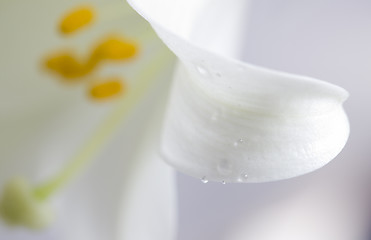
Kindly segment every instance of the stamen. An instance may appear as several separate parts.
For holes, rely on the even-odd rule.
[[[93,85],[90,90],[90,95],[93,99],[100,100],[101,100],[113,97],[123,93],[125,87],[123,84],[125,83],[118,77],[113,77],[104,80],[100,80],[100,82]]]
[[[102,61],[106,60],[117,61],[124,61],[128,59],[132,58],[138,53],[138,48],[136,44],[121,37],[117,36],[109,36],[96,47],[93,49],[89,59],[85,63],[79,60],[69,51],[61,52],[50,56],[46,58],[45,64],[46,68],[56,73],[62,77],[69,80],[84,77],[92,73]]]
[[[61,53],[55,54],[51,56],[46,59],[45,64],[46,68],[53,71],[63,77],[67,79],[72,79],[79,78],[85,76],[91,72],[94,68],[92,65],[83,63],[75,58],[72,53],[68,52],[63,52]]]
[[[165,68],[171,63],[173,55],[170,55],[168,51],[162,52],[162,54],[154,59],[152,58],[143,69],[138,76],[134,86],[123,99],[121,98],[113,112],[107,118],[88,141],[66,167],[52,179],[36,188],[35,192],[39,199],[46,199],[61,187],[89,162],[103,146],[110,136],[124,121],[129,112],[141,98],[144,94],[155,81],[153,81],[161,72]]]
[[[108,37],[104,40],[96,47],[91,56],[90,61],[93,62],[98,62],[104,60],[122,61],[125,60],[129,59],[135,56],[137,52],[137,46],[136,44],[118,36],[111,36],[109,37]]]
[[[62,19],[60,23],[59,30],[60,28],[61,33],[65,34],[69,34],[73,33],[78,30],[90,24],[94,20],[95,16],[94,10],[92,7],[88,6],[83,6],[71,11],[71,12],[67,13]]]

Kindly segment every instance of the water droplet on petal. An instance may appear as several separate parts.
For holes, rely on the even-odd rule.
[[[205,77],[209,77],[210,74],[208,70],[205,68],[201,66],[196,66],[197,71],[203,76]]]
[[[248,175],[244,173],[240,175],[240,177],[236,180],[239,182],[244,182],[248,179]]]
[[[208,183],[208,178],[207,180],[205,176],[201,178],[202,183]]]
[[[240,138],[241,139],[239,139],[232,144],[234,145],[232,146],[237,147],[241,144],[243,144],[244,140]]]

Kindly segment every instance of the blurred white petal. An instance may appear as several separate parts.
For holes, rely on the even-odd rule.
[[[0,63],[1,79],[0,126],[1,130],[0,147],[0,189],[13,177],[20,176],[30,181],[30,184],[38,184],[58,172],[92,135],[94,131],[116,107],[115,101],[104,103],[95,103],[87,98],[85,85],[65,86],[52,76],[41,69],[41,61],[50,51],[66,47],[72,47],[84,52],[98,40],[110,32],[118,32],[135,39],[148,30],[147,24],[139,17],[132,17],[129,22],[124,17],[110,21],[98,21],[95,25],[75,37],[62,38],[55,30],[58,18],[71,8],[83,3],[79,1],[46,1],[40,0],[31,2],[19,1],[7,1],[0,4],[0,30],[2,34]],[[159,141],[154,137],[149,138],[147,125],[160,130],[161,110],[157,110],[167,95],[169,83],[169,67],[159,76],[153,76],[154,83],[146,97],[140,101],[136,109],[125,119],[109,141],[96,151],[100,153],[95,160],[52,199],[56,217],[55,221],[49,228],[42,231],[31,231],[27,229],[10,227],[0,222],[0,239],[78,239],[82,240],[119,239],[173,239],[176,231],[174,177],[171,169],[158,160],[153,149],[141,149],[136,147],[143,144],[155,147]],[[103,73],[123,75],[134,87],[136,73],[146,70],[143,64],[154,61],[153,52],[166,50],[160,42],[156,41],[141,46],[141,56],[137,61],[128,63],[124,67],[120,66],[102,69]],[[118,8],[126,6],[120,1],[96,1],[89,2],[99,8],[113,3]]]

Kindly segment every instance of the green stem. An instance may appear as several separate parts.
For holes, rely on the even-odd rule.
[[[136,85],[127,95],[122,98],[113,111],[102,123],[94,133],[71,160],[55,177],[35,188],[34,192],[37,198],[41,200],[45,200],[57,191],[71,179],[101,150],[110,137],[118,128],[133,107],[138,103],[141,98],[149,89],[154,83],[153,79],[171,62],[172,56],[168,51],[164,51],[156,60],[156,64],[154,64],[152,59],[149,67],[145,68],[138,76],[136,81]]]

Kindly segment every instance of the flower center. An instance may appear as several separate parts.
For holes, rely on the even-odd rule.
[[[53,73],[65,82],[94,81],[88,85],[88,95],[95,100],[109,99],[122,93],[128,84],[121,78],[116,76],[100,77],[94,76],[102,65],[106,65],[113,62],[118,63],[134,59],[138,53],[138,43],[123,37],[118,34],[111,34],[106,36],[102,39],[90,49],[86,57],[80,59],[75,52],[71,50],[64,50],[49,54],[44,60],[43,65],[46,69]],[[96,17],[96,12],[94,8],[90,6],[82,6],[69,11],[61,20],[59,26],[59,31],[64,35],[68,35],[71,33],[75,33],[91,24]],[[121,5],[116,7],[122,7]]]
[[[172,60],[172,55],[160,48],[144,65],[137,75],[134,75],[135,81],[129,91],[126,83],[120,76],[110,76],[98,77],[94,75],[100,65],[110,62],[124,62],[132,59],[137,55],[138,49],[137,44],[118,35],[109,35],[92,48],[86,59],[79,59],[74,51],[61,51],[49,55],[43,63],[44,67],[65,81],[78,80],[88,81],[89,95],[93,100],[100,100],[120,95],[127,92],[125,96],[116,99],[116,106],[113,111],[98,127],[82,146],[74,157],[58,172],[50,179],[34,187],[22,177],[13,178],[5,185],[0,201],[0,216],[8,223],[14,225],[21,225],[31,228],[42,228],[50,224],[52,217],[48,203],[48,199],[83,169],[105,144],[124,121],[132,108],[140,101],[142,97],[156,81],[154,81],[170,64]],[[89,7],[81,7],[70,12],[61,20],[60,31],[64,34],[75,32],[91,23],[94,18],[94,9]]]

